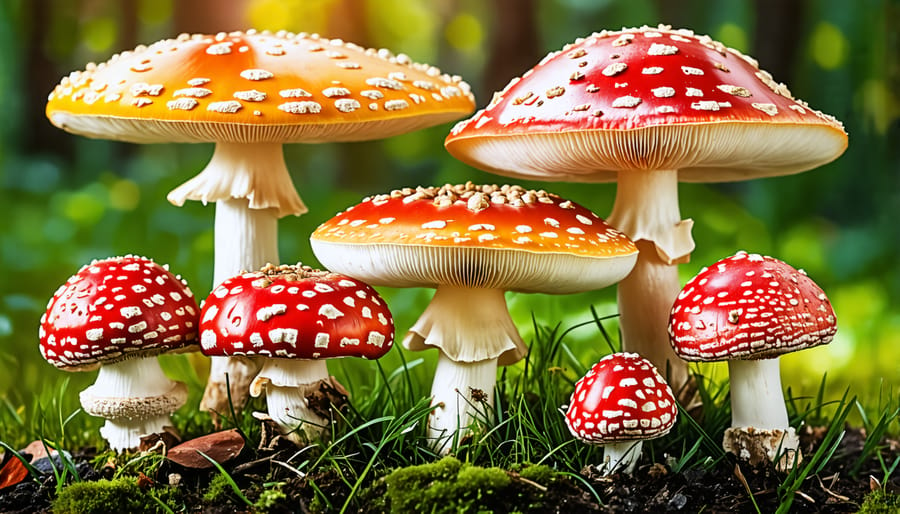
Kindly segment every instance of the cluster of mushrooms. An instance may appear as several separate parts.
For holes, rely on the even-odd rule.
[[[200,408],[214,414],[243,406],[248,396],[266,395],[269,415],[285,435],[299,444],[321,437],[332,420],[311,398],[324,388],[343,389],[328,372],[325,359],[339,357],[379,358],[392,348],[395,328],[387,304],[373,287],[434,287],[434,298],[401,341],[406,350],[438,349],[428,435],[436,451],[446,452],[492,398],[498,368],[521,361],[527,350],[505,303],[504,292],[567,294],[617,285],[623,351],[603,358],[577,384],[563,419],[575,438],[606,446],[603,470],[631,472],[640,454],[640,440],[665,435],[677,421],[677,400],[691,397],[691,380],[686,361],[729,361],[733,420],[723,447],[750,462],[795,462],[799,445],[784,408],[777,356],[831,341],[836,329],[834,312],[823,291],[802,272],[774,258],[740,252],[707,267],[681,288],[677,265],[687,261],[694,247],[691,220],[681,220],[677,196],[678,181],[728,181],[799,173],[837,159],[848,141],[841,123],[796,99],[751,58],[705,36],[663,26],[597,32],[554,52],[494,96],[486,107],[453,128],[444,143],[448,152],[469,165],[503,176],[550,181],[617,182],[617,198],[607,220],[581,205],[548,192],[509,186],[467,184],[406,188],[373,195],[322,223],[309,239],[323,270],[279,263],[276,220],[306,212],[285,165],[281,144],[354,141],[387,137],[451,121],[474,111],[475,100],[466,82],[404,56],[303,33],[240,32],[181,36],[123,53],[64,78],[49,96],[47,115],[54,125],[76,134],[138,143],[215,142],[215,152],[207,168],[167,196],[177,206],[189,199],[215,203],[215,260],[212,292],[199,304],[184,280],[148,258],[131,255],[94,261],[81,269],[55,293],[40,324],[40,349],[47,362],[67,371],[100,369],[96,383],[80,394],[85,412],[107,419],[100,433],[117,452],[135,449],[143,435],[162,432],[188,396],[184,385],[167,379],[155,357],[162,352],[200,351],[214,360]]]

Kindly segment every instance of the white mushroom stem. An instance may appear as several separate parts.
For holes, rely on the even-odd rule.
[[[669,313],[681,287],[676,263],[686,261],[695,245],[690,235],[692,220],[681,220],[678,204],[677,170],[630,170],[619,172],[616,198],[613,210],[607,221],[635,241],[640,251],[635,267],[629,275],[618,284],[618,302],[623,343],[622,351],[638,353],[653,363],[678,395],[689,378],[686,362],[677,357],[670,344],[667,331]]]
[[[793,428],[790,427],[781,384],[779,360],[775,358],[754,360],[732,360],[728,362],[732,413],[732,427],[726,431],[723,446],[728,451],[753,464],[776,461],[779,454],[788,456],[778,463],[779,467],[790,467],[796,454],[798,455],[799,440]]]
[[[316,360],[271,358],[267,360],[250,386],[250,392],[255,398],[265,390],[269,415],[278,426],[282,433],[296,443],[301,443],[320,437],[331,421],[310,409],[307,397],[318,389],[322,383],[330,380],[325,359]]]
[[[431,392],[434,411],[429,419],[428,436],[435,450],[445,453],[451,449],[455,438],[462,437],[469,426],[476,421],[486,422],[487,411],[493,406],[494,388],[496,383],[497,363],[496,359],[471,363],[455,362],[440,351]]]
[[[510,364],[519,360],[527,350],[510,316],[503,291],[498,289],[469,288],[443,285],[438,287],[429,305],[404,339],[403,344],[407,349],[418,350],[435,347],[441,350],[432,385],[433,404],[436,408],[429,422],[429,436],[435,449],[447,453],[451,448],[452,442],[463,434],[476,418],[484,416],[484,412],[493,402],[497,366]]]
[[[284,160],[282,145],[277,143],[217,143],[211,160],[202,172],[169,193],[168,200],[176,205],[182,205],[187,199],[208,202],[216,202],[215,241],[214,286],[243,270],[256,270],[269,263],[278,264],[277,219],[288,214],[300,215],[308,211],[296,192]],[[230,357],[213,357],[207,386],[199,408],[219,414],[226,414],[229,410],[226,379],[227,374],[232,405],[239,409],[246,403],[249,384],[259,369],[250,359]]]
[[[606,443],[603,447],[604,451],[603,464],[600,468],[601,473],[608,475],[618,472],[629,474],[633,472],[641,454],[642,446],[642,441],[638,440],[636,441],[625,441]]]
[[[119,452],[138,448],[142,436],[164,432],[165,427],[171,425],[170,414],[186,402],[187,390],[183,383],[170,380],[163,372],[156,357],[142,358],[138,357],[104,365],[100,369],[95,383],[80,393],[80,401],[83,408],[90,415],[106,418],[106,422],[101,429],[101,434],[109,443],[111,448]]]

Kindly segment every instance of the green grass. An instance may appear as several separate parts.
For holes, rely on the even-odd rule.
[[[327,438],[272,462],[276,475],[265,481],[251,481],[218,464],[198,494],[212,495],[207,500],[263,512],[289,501],[281,489],[286,480],[306,480],[312,506],[328,512],[349,512],[371,504],[373,496],[387,494],[392,473],[405,468],[433,465],[442,458],[428,447],[426,428],[429,411],[429,382],[423,378],[431,356],[411,358],[397,346],[385,362],[349,362],[338,365],[335,373],[351,392],[351,404],[339,412]],[[602,459],[602,449],[574,441],[563,422],[562,407],[567,404],[575,383],[591,364],[578,357],[586,353],[573,333],[593,332],[594,346],[589,353],[603,355],[619,348],[606,325],[612,320],[593,312],[591,319],[566,328],[533,323],[533,336],[526,361],[500,371],[495,406],[476,405],[481,415],[470,435],[454,442],[451,452],[476,484],[506,484],[491,468],[511,472],[538,464],[567,479],[601,504],[604,496],[579,472]],[[847,392],[838,400],[827,399],[824,376],[816,395],[796,398],[788,388],[787,403],[793,426],[824,426],[825,435],[821,445],[793,469],[781,474],[775,491],[778,512],[789,512],[800,489],[837,457],[848,417],[857,415],[870,438],[845,472],[854,479],[867,480],[859,474],[864,462],[877,459],[881,467],[880,481],[887,482],[900,464],[900,457],[882,445],[884,436],[897,436],[900,423],[900,400],[889,386],[870,406]],[[65,381],[43,390],[29,407],[6,400],[0,409],[1,447],[12,453],[34,439],[42,439],[48,448],[75,450],[88,445],[104,446],[96,430],[100,421],[79,411],[76,394]],[[680,421],[668,436],[648,442],[642,463],[664,463],[671,474],[729,468],[720,445],[723,433],[731,421],[727,384],[697,374],[698,393],[705,406],[700,416],[690,417],[681,408]],[[114,480],[133,478],[142,473],[152,477],[165,460],[154,454],[117,456],[102,452],[95,461],[96,468],[111,458],[117,462]],[[263,401],[255,398],[244,412],[233,412],[223,420],[226,428],[237,427],[248,441],[248,448],[256,448],[260,435],[259,425],[249,412],[266,409]],[[207,414],[183,408],[173,418],[185,439],[202,435],[213,430]],[[81,479],[71,461],[65,459],[54,471],[58,494]],[[162,490],[152,489],[150,500],[158,511],[178,511],[179,502]],[[766,511],[752,492],[747,490],[748,499],[758,511]],[[477,503],[471,491],[456,493]],[[199,391],[192,391],[191,405],[197,405]],[[482,497],[489,490],[473,485]],[[334,496],[335,481],[343,494]],[[156,496],[166,493],[171,497],[165,501]]]

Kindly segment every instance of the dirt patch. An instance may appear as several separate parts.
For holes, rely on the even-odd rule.
[[[503,470],[501,477],[478,491],[469,505],[492,512],[651,512],[701,512],[719,513],[774,512],[786,493],[779,490],[785,476],[770,467],[751,467],[726,458],[709,469],[692,469],[676,473],[659,463],[639,467],[633,475],[600,476],[590,467],[582,470],[579,476],[531,474],[523,470]],[[216,469],[192,469],[167,461],[155,467],[151,476],[131,473],[141,491],[158,499],[146,502],[151,511],[160,501],[189,512],[226,513],[257,511],[276,512],[319,512],[339,510],[351,493],[347,478],[349,471],[329,467],[304,475],[281,464],[298,451],[290,442],[274,440],[256,451],[244,451],[223,465],[252,507],[237,495]],[[856,512],[871,489],[880,486],[891,492],[900,491],[900,479],[895,478],[883,485],[876,481],[884,474],[878,459],[870,457],[857,465],[865,442],[865,434],[857,429],[848,429],[836,452],[818,473],[803,480],[793,499],[792,512]],[[0,490],[0,512],[49,512],[57,490],[54,474],[49,472]],[[391,479],[387,473],[373,474],[358,492],[349,511],[363,513],[387,512],[391,509],[392,494],[388,489]],[[71,455],[81,479],[88,482],[112,478],[116,470],[108,466],[95,466],[96,450],[86,449]],[[804,448],[811,454],[823,435],[821,431],[809,430],[804,435]],[[900,454],[900,442],[884,441],[888,465]],[[436,481],[421,487],[438,487]],[[453,492],[463,498],[468,492]],[[263,485],[279,482],[277,487]]]

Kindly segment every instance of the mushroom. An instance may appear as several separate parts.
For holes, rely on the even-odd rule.
[[[438,450],[449,451],[448,443],[470,426],[482,401],[492,405],[497,366],[511,364],[521,359],[527,350],[508,312],[504,292],[566,294],[605,287],[623,278],[631,269],[637,256],[633,242],[584,207],[543,191],[528,191],[518,186],[475,185],[470,184],[409,188],[368,198],[323,223],[311,236],[312,248],[322,265],[376,286],[437,288],[430,304],[402,341],[409,350],[440,349],[431,392],[435,409],[429,424],[429,436]]]
[[[327,403],[321,408],[315,400],[323,394],[322,388],[344,390],[328,373],[325,359],[349,356],[376,359],[387,353],[393,345],[394,329],[391,312],[376,291],[368,285],[346,276],[298,265],[269,265],[258,271],[246,273],[227,279],[214,289],[204,303],[200,323],[200,349],[207,356],[265,356],[263,367],[250,386],[250,392],[255,398],[265,390],[269,415],[289,439],[299,443],[319,437],[330,422]]]
[[[432,66],[412,62],[408,56],[383,50],[367,50],[348,42],[303,33],[248,31],[209,35],[183,35],[115,55],[106,62],[90,65],[65,77],[50,95],[45,112],[53,124],[74,134],[139,143],[186,142],[215,142],[212,159],[201,173],[169,193],[168,200],[179,207],[186,199],[216,203],[214,285],[244,269],[258,269],[269,263],[278,263],[277,218],[306,212],[288,173],[282,151],[282,144],[358,141],[385,138],[458,119],[474,110],[474,100],[467,83]],[[213,359],[209,382],[201,404],[204,409],[222,413],[227,407],[225,372],[230,374],[232,400],[241,407],[255,367],[251,363]]]
[[[500,175],[529,179],[584,182],[617,181],[617,197],[608,221],[635,241],[641,253],[633,272],[617,286],[624,350],[640,353],[660,369],[677,392],[688,381],[687,364],[675,358],[667,341],[666,324],[669,309],[681,286],[676,264],[687,261],[694,245],[690,232],[693,221],[680,219],[677,192],[677,182],[719,182],[792,174],[820,166],[837,158],[847,147],[847,135],[838,121],[793,98],[787,87],[774,81],[753,59],[706,36],[662,26],[598,32],[550,54],[520,78],[513,79],[484,109],[454,127],[445,144],[449,153],[466,163]]]
[[[677,420],[677,408],[672,391],[653,364],[639,355],[632,353],[614,353],[602,358],[577,382],[569,405],[565,413],[565,422],[574,437],[588,443],[602,445],[604,450],[604,461],[598,470],[606,476],[618,471],[631,474],[641,454],[642,441],[660,437],[668,433]]]
[[[41,355],[51,364],[65,371],[88,371],[100,368],[95,383],[80,393],[80,401],[85,413],[107,419],[100,432],[117,453],[138,448],[141,436],[160,433],[171,424],[169,415],[186,402],[187,390],[183,383],[170,380],[163,372],[156,357],[160,353],[196,350],[199,309],[191,291],[184,280],[148,258],[129,255],[94,261],[83,267],[55,292],[41,318],[39,331]]]
[[[832,307],[822,289],[802,272],[775,258],[741,252],[703,269],[684,286],[673,305],[668,325],[672,347],[681,358],[692,361],[728,361],[733,425],[725,433],[723,444],[724,449],[753,464],[778,461],[779,468],[788,469],[801,458],[797,434],[789,424],[781,386],[778,357],[783,354],[829,343],[836,332],[836,318]]]

